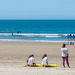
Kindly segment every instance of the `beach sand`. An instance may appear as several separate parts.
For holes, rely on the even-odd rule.
[[[36,75],[75,75],[75,45],[67,45],[67,47],[69,51],[69,59],[70,67],[72,68],[68,68],[66,64],[66,68],[63,68],[62,63],[61,53],[61,49],[62,43],[31,43],[27,42],[29,43],[23,42],[0,42],[0,75],[33,75],[31,74]],[[57,64],[57,67],[27,67],[26,64],[27,59],[29,55],[34,54],[35,58],[35,62],[39,64],[41,64],[42,59],[41,61],[42,56],[46,53],[48,56],[49,65],[50,64]]]

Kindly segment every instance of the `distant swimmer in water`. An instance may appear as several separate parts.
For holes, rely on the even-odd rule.
[[[18,34],[22,32],[21,31],[17,31]]]
[[[74,40],[75,36],[74,33],[72,37],[73,37]]]
[[[72,38],[72,34],[68,35],[67,34],[67,39],[71,39]]]
[[[13,33],[12,31],[12,35],[13,37]]]
[[[68,34],[67,37],[68,40],[70,38]]]
[[[72,34],[68,35],[71,37],[69,38],[72,38]]]
[[[75,39],[75,35],[74,34],[70,34],[70,36],[68,33],[67,38],[68,39]]]

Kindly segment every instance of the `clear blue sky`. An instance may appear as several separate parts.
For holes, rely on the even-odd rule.
[[[0,19],[75,19],[75,0],[0,0]]]

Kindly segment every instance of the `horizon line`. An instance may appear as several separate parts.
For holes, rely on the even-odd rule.
[[[75,20],[75,19],[0,19],[1,20]]]

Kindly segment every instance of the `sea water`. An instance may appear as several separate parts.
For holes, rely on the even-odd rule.
[[[15,42],[75,42],[75,39],[67,39],[67,34],[73,34],[71,35],[75,34],[75,20],[0,20],[0,41],[4,41]]]

